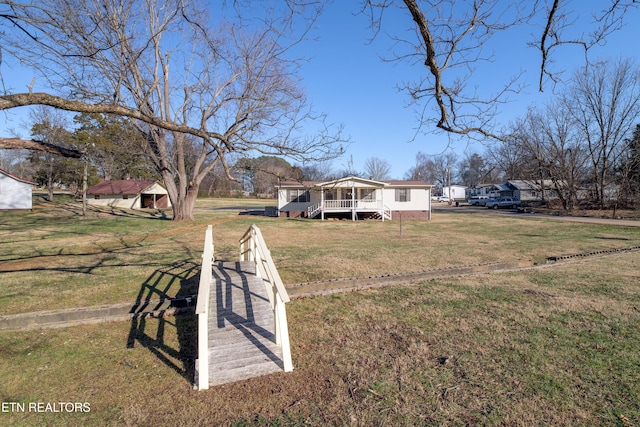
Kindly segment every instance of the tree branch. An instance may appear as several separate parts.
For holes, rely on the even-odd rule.
[[[0,138],[0,149],[23,149],[40,151],[72,158],[82,158],[83,153],[77,150],[59,146],[38,140],[25,140],[17,138]]]

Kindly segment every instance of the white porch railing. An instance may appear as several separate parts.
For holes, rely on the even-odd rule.
[[[289,297],[282,281],[273,261],[260,230],[256,225],[251,225],[245,234],[240,240],[240,261],[251,261],[255,263],[256,269],[256,275],[263,278],[274,314],[275,322],[275,338],[276,344],[280,346],[282,350],[282,358],[284,371],[289,372],[293,370],[288,329],[285,306],[284,304],[289,301]]]
[[[214,248],[212,230],[212,225],[209,225],[206,230],[199,285],[196,309],[196,313],[198,317],[198,360],[196,365],[196,369],[198,377],[196,386],[198,390],[209,389],[208,325],[210,285],[212,280],[212,266],[214,259]]]
[[[308,207],[308,218],[313,218],[323,210],[326,212],[352,211],[371,212],[378,212],[386,220],[391,220],[392,216],[391,209],[384,205],[383,200],[375,200],[359,199],[357,200],[345,199],[339,200],[325,200],[321,203],[316,204]]]
[[[363,211],[368,210],[373,211],[382,210],[384,206],[383,205],[382,200],[375,200],[359,199],[355,200],[345,199],[339,200],[324,200],[324,207],[325,211],[338,210],[361,210]]]
[[[308,207],[308,218],[313,218],[322,210],[322,206],[321,203],[319,203]]]
[[[388,220],[392,220],[392,213],[390,207],[389,209],[386,205],[384,206],[383,207],[383,214],[385,219]]]

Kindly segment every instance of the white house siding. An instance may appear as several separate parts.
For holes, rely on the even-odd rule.
[[[319,203],[320,199],[320,194],[309,190],[309,198],[311,199],[307,202],[290,202],[288,196],[291,191],[295,191],[299,194],[308,191],[303,188],[280,188],[278,191],[278,206],[280,214],[279,215],[283,217],[301,217],[306,216],[308,207],[314,204]]]
[[[32,209],[32,185],[26,182],[19,181],[10,176],[0,172],[0,210]]]
[[[404,219],[431,219],[431,193],[430,188],[393,187],[384,189],[384,205],[390,209],[392,213],[392,219],[398,219],[401,217]],[[404,189],[409,190],[409,201],[396,201],[396,189]]]
[[[130,209],[140,209],[141,205],[140,201],[141,199],[140,195],[98,195],[94,197],[88,196],[87,200],[89,204],[93,205],[114,207]]]

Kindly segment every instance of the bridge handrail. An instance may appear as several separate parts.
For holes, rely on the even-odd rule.
[[[275,333],[276,343],[282,347],[284,371],[289,372],[293,370],[291,356],[287,321],[286,316],[285,303],[290,301],[288,294],[274,263],[260,230],[255,224],[252,224],[240,240],[240,261],[253,261],[256,267],[256,275],[264,279],[267,288],[275,319]]]
[[[205,237],[201,268],[197,302],[195,311],[198,316],[198,382],[197,386],[198,390],[208,389],[209,385],[208,341],[208,318],[210,289],[212,278],[212,268],[214,260],[214,247],[212,229],[212,225],[209,225],[205,233]]]

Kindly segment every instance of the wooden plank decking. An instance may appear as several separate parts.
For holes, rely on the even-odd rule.
[[[283,370],[282,352],[279,346],[275,344],[274,325],[274,316],[263,280],[255,275],[255,265],[251,262],[220,262],[214,264],[209,303],[209,384],[213,386],[255,377]]]

